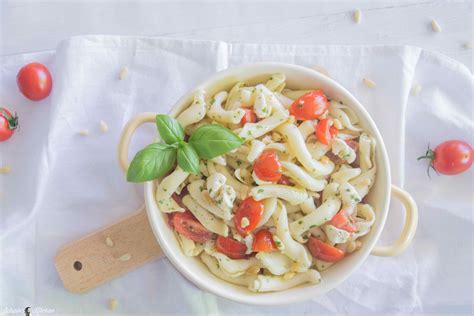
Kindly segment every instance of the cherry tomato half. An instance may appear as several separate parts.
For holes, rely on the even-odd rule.
[[[327,119],[321,119],[316,125],[316,136],[318,141],[326,145],[328,145],[331,139],[335,137],[338,133],[338,129],[337,128],[333,126],[329,126],[329,120]]]
[[[175,230],[184,236],[194,241],[203,243],[212,238],[214,234],[206,229],[189,211],[183,213],[179,212],[172,213],[172,225]]]
[[[266,150],[256,159],[253,165],[253,169],[257,177],[262,180],[271,182],[276,183],[279,181],[282,175],[281,169],[281,165],[279,161],[278,157],[275,151],[271,150]]]
[[[345,255],[344,251],[325,243],[314,237],[310,237],[307,245],[310,252],[314,258],[319,259],[326,262],[336,262],[342,259]]]
[[[345,210],[341,210],[331,219],[330,224],[331,225],[335,226],[335,227],[346,231],[350,233],[357,231],[357,228],[353,219],[351,216],[348,216]]]
[[[278,249],[273,239],[273,236],[270,231],[266,229],[262,229],[255,234],[253,241],[253,251],[258,252],[270,252],[278,250]]]
[[[242,109],[245,111],[245,115],[242,118],[240,123],[243,127],[246,123],[254,123],[257,121],[257,117],[254,111],[250,109],[244,108],[246,109]]]
[[[17,114],[13,115],[6,109],[0,107],[0,142],[5,141],[11,137],[18,126],[18,118]]]
[[[316,119],[320,117],[329,107],[329,103],[326,97],[323,92],[319,90],[317,90],[307,93],[295,100],[292,104],[289,109],[290,114],[294,116],[298,120],[303,120]]]
[[[254,200],[251,196],[242,201],[237,210],[234,217],[234,223],[237,230],[240,235],[244,236],[248,234],[255,229],[259,222],[262,216],[264,209],[263,202]],[[241,221],[244,219],[244,222]]]
[[[232,238],[228,237],[218,236],[217,240],[216,241],[216,246],[217,250],[232,259],[243,259],[247,257],[246,253],[247,249],[246,245]]]
[[[432,168],[438,172],[445,175],[454,175],[462,173],[470,168],[474,159],[474,153],[472,148],[468,143],[457,140],[450,140],[442,143],[437,146],[434,151],[429,148],[429,146],[425,156],[418,157],[418,160],[426,158],[430,160],[430,164],[428,168],[428,176],[429,174],[429,168]]]
[[[41,100],[45,98],[50,94],[52,87],[52,78],[50,73],[47,67],[42,64],[36,62],[28,64],[22,68],[20,70],[17,75],[17,84],[20,90],[24,96],[31,100],[36,101]]]

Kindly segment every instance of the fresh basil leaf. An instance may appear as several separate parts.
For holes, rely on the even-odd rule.
[[[127,181],[132,182],[142,182],[152,180],[164,176],[174,165],[176,158],[176,149],[170,145],[164,144],[151,144],[136,154],[131,163],[128,169],[127,176]]]
[[[197,153],[192,146],[186,143],[184,143],[178,148],[177,155],[177,160],[178,164],[183,170],[191,173],[196,174],[199,172],[199,157]]]
[[[167,115],[160,114],[156,116],[156,123],[160,136],[165,142],[165,143],[170,145],[182,141],[184,138],[184,131],[182,127],[177,120]]]
[[[242,145],[243,141],[240,137],[235,134],[230,130],[218,124],[208,124],[200,127],[192,134],[189,140],[189,144],[192,145],[200,157],[204,159],[211,159],[230,151]]]

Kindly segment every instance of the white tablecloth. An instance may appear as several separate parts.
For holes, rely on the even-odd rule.
[[[54,309],[56,313],[106,313],[108,299],[114,297],[120,302],[117,312],[135,314],[155,313],[168,314],[288,314],[375,313],[404,314],[412,312],[452,312],[469,313],[472,309],[472,238],[473,234],[472,207],[472,170],[457,177],[426,177],[425,164],[416,161],[416,157],[425,151],[427,143],[437,144],[446,139],[457,138],[472,142],[472,75],[464,66],[443,56],[413,47],[366,47],[258,44],[231,44],[216,42],[145,38],[89,36],[75,38],[62,42],[56,51],[2,57],[0,95],[2,104],[19,113],[21,128],[10,141],[0,144],[0,165],[11,165],[12,173],[0,176],[0,255],[0,312],[28,306]],[[142,204],[142,187],[126,183],[116,161],[116,146],[120,132],[127,120],[142,111],[166,112],[182,94],[214,72],[225,68],[256,61],[280,61],[311,67],[319,64],[328,70],[329,75],[353,93],[370,112],[382,133],[390,156],[393,183],[405,186],[414,196],[420,208],[419,229],[412,246],[398,258],[369,257],[362,267],[340,286],[326,295],[307,302],[275,308],[241,305],[201,291],[179,274],[166,259],[156,261],[83,295],[71,294],[64,290],[53,266],[54,255],[60,246],[127,214]],[[18,93],[15,81],[16,72],[24,64],[34,60],[44,62],[52,71],[54,79],[53,94],[42,102],[30,102]],[[394,203],[380,243],[392,241],[400,230],[404,216],[399,206]],[[137,149],[148,143],[155,132],[152,126],[145,126],[135,138],[131,149]],[[414,81],[424,87],[418,96],[409,95]],[[361,83],[364,76],[377,82],[376,88],[369,89]],[[99,120],[107,122],[111,130],[104,134],[99,129]],[[118,80],[118,74],[125,65],[130,71],[124,80]],[[77,133],[88,128],[90,135],[85,138]]]

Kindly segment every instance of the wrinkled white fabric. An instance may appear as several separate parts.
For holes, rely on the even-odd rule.
[[[406,314],[412,312],[450,312],[469,313],[472,309],[473,171],[454,177],[426,176],[425,163],[417,162],[416,157],[424,153],[428,142],[435,144],[451,138],[473,141],[472,75],[466,67],[441,55],[412,47],[367,47],[259,44],[232,44],[220,42],[102,36],[74,37],[61,43],[56,51],[1,57],[0,102],[20,115],[21,129],[8,141],[0,144],[0,165],[11,165],[12,173],[0,177],[0,313],[9,308],[39,307],[54,309],[56,313],[105,314],[108,299],[113,297],[119,300],[117,312],[128,313],[240,315],[245,314],[305,315],[320,314]],[[418,202],[420,214],[419,228],[412,247],[397,258],[371,257],[347,280],[328,294],[303,303],[277,307],[244,306],[203,292],[180,275],[166,259],[156,261],[83,295],[71,294],[64,289],[54,268],[53,259],[58,248],[131,212],[143,203],[142,186],[127,183],[116,161],[116,147],[121,129],[130,118],[141,111],[168,112],[178,98],[198,83],[216,71],[241,64],[259,61],[280,61],[311,67],[319,64],[327,69],[330,76],[348,89],[369,111],[382,133],[390,158],[393,183],[405,186]],[[35,60],[45,63],[52,71],[54,84],[52,96],[41,102],[30,102],[17,92],[15,77],[20,66]],[[380,243],[387,243],[397,237],[403,221],[403,210],[394,201]],[[133,141],[131,153],[150,142],[156,132],[151,124],[140,129]],[[410,89],[414,81],[423,87],[419,96],[410,95]],[[378,85],[369,90],[361,81],[366,76]],[[123,66],[128,66],[128,74],[122,81],[117,78]],[[109,125],[109,133],[102,133],[99,126],[101,119]],[[89,129],[89,136],[79,136],[78,130]]]

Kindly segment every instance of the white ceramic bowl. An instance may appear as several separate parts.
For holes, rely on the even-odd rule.
[[[355,111],[360,120],[360,125],[376,139],[376,158],[377,170],[376,181],[368,196],[369,203],[375,208],[376,220],[370,233],[364,237],[362,248],[348,256],[322,273],[322,282],[317,285],[307,284],[281,292],[259,293],[252,293],[247,288],[230,284],[214,276],[198,258],[185,256],[167,221],[167,215],[160,212],[154,197],[155,185],[152,181],[145,183],[145,202],[150,223],[154,233],[162,249],[170,261],[185,277],[204,290],[229,299],[243,303],[262,305],[278,305],[307,300],[328,292],[342,282],[362,264],[370,253],[385,256],[393,256],[404,250],[411,240],[416,229],[417,219],[416,204],[406,192],[391,185],[389,161],[383,140],[375,124],[366,110],[347,90],[331,79],[311,69],[294,65],[278,63],[257,63],[244,65],[218,72],[186,94],[176,103],[170,115],[175,117],[191,104],[195,90],[203,89],[212,95],[223,90],[229,90],[237,81],[256,82],[263,82],[273,74],[280,73],[285,74],[287,87],[291,89],[320,89],[331,99],[341,101]],[[401,237],[393,245],[384,247],[374,247],[384,227],[389,209],[391,193],[398,197],[406,207],[406,221]],[[123,133],[119,148],[119,159],[124,170],[128,165],[128,147],[131,136],[136,128],[143,123],[154,121],[156,113],[142,113],[130,121]]]

